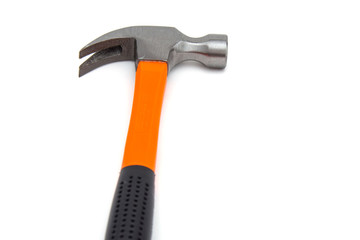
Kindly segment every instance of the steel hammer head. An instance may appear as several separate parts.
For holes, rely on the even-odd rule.
[[[135,60],[136,67],[141,60],[152,61],[160,61],[167,62],[168,68],[168,72],[176,65],[184,61],[191,60],[197,61],[211,68],[225,68],[227,60],[227,52],[228,44],[226,35],[215,34],[211,34],[198,38],[192,38],[183,34],[175,28],[171,27],[143,26],[134,26],[120,29],[110,32],[96,39],[85,46],[80,52],[79,57],[81,58],[92,53],[95,53],[81,65],[79,69],[79,76],[86,74],[96,68],[111,62],[130,60]]]

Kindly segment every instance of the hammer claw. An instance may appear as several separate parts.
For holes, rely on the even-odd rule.
[[[99,38],[90,43],[80,50],[79,57],[80,58],[81,58],[92,53],[106,49],[113,47],[120,46],[124,49],[128,49],[130,53],[131,52],[134,52],[135,46],[135,39],[133,38],[118,38],[108,39],[100,41],[101,38]]]
[[[80,50],[79,57],[81,58],[92,53],[95,53],[89,58],[80,66],[79,71],[79,77],[105,64],[114,62],[118,61],[135,60],[135,38],[120,38],[108,39],[100,41],[99,38],[90,43]]]
[[[119,61],[133,60],[133,56],[132,56],[127,53],[128,54],[123,54],[123,48],[120,46],[115,46],[117,47],[113,47],[102,50],[95,53],[87,59],[84,63],[80,65],[79,70],[79,77],[80,77],[93,70],[101,66],[111,63]]]

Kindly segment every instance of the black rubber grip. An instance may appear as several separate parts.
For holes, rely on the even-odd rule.
[[[139,166],[128,166],[121,170],[113,201],[109,218],[105,240],[150,240],[152,232],[153,213],[154,203],[154,180],[155,176],[153,171],[147,167]]]

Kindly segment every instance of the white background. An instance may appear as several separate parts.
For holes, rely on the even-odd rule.
[[[79,79],[77,71],[82,60],[78,60],[78,51],[86,44],[100,35],[119,28],[136,25],[157,25],[174,26],[189,36],[198,37],[210,33],[223,33],[229,36],[228,67],[222,71],[209,70],[197,63],[187,63],[177,67],[169,74],[162,113],[157,161],[156,199],[153,240],[235,239],[240,240],[287,239],[360,239],[360,1],[337,0],[267,1],[213,1],[120,1],[65,1],[3,1],[0,5],[1,46],[0,69],[0,239],[104,240],[107,219],[121,163],[131,109],[135,74],[134,64],[130,62],[114,63],[98,69]]]

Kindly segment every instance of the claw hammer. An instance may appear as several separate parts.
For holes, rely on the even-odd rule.
[[[154,191],[155,165],[160,117],[167,75],[173,67],[184,61],[193,60],[201,63],[207,67],[221,69],[226,67],[228,43],[226,35],[211,34],[198,38],[192,38],[183,34],[175,28],[169,27],[147,26],[135,26],[120,29],[110,32],[94,40],[81,49],[79,54],[80,58],[93,53],[79,68],[80,77],[96,68],[111,62],[130,60],[135,60],[136,71],[135,88],[131,116],[121,170],[111,209],[106,232],[105,240],[151,240],[154,202]]]

